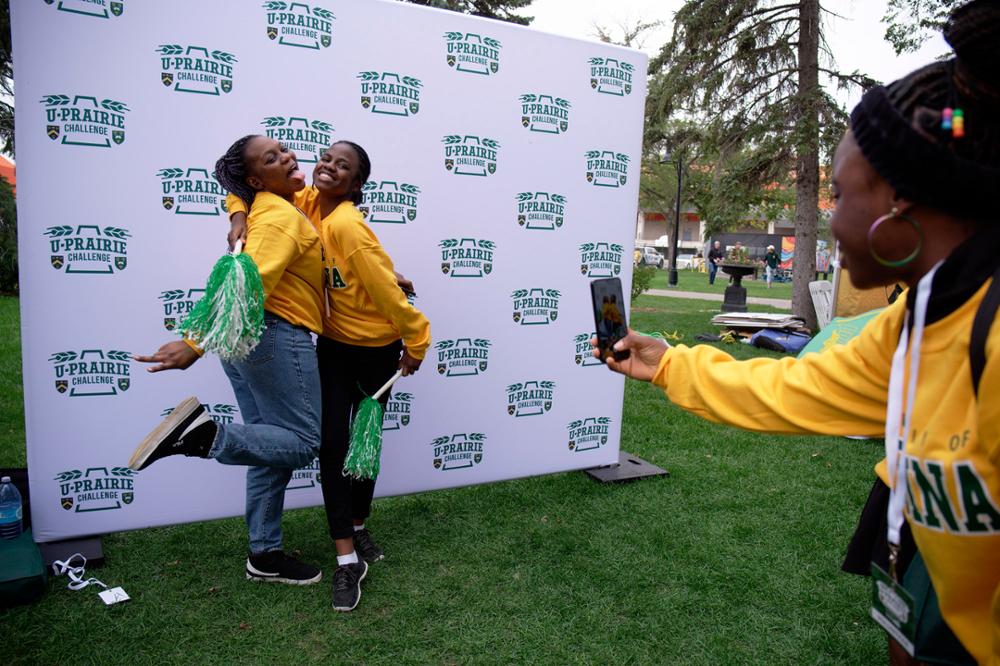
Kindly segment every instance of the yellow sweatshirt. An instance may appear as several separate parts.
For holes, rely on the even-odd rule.
[[[409,303],[397,284],[391,260],[354,205],[349,202],[342,203],[323,221],[320,217],[318,193],[315,187],[308,187],[295,194],[295,203],[315,224],[320,225],[324,244],[328,250],[327,265],[329,276],[328,292],[331,306],[329,315],[323,321],[323,335],[343,343],[361,346],[383,346],[401,338],[409,355],[422,360],[430,343],[430,326],[426,317]],[[246,212],[245,204],[231,193],[226,199],[229,213]]]
[[[973,317],[990,281],[986,282],[969,300],[925,329],[921,352],[919,383],[912,418],[913,433],[906,445],[908,497],[906,515],[936,591],[943,617],[964,646],[981,663],[1000,664],[1000,398],[1000,316],[995,320],[987,342],[987,362],[976,400],[971,383],[968,346]],[[674,403],[708,420],[763,432],[883,436],[891,358],[897,345],[907,304],[900,299],[865,326],[861,334],[846,345],[800,358],[737,360],[712,346],[674,347],[666,351],[653,380]]]
[[[257,194],[247,221],[247,240],[243,251],[254,259],[262,279],[265,297],[265,310],[284,318],[291,324],[303,326],[316,333],[322,332],[323,298],[323,264],[320,238],[312,223],[289,202],[274,194],[263,192]],[[236,196],[228,195],[227,204],[233,199],[240,201]]]

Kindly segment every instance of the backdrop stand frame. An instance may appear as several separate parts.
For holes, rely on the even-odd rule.
[[[52,563],[58,560],[64,561],[77,552],[86,558],[86,569],[102,567],[105,563],[105,558],[102,545],[102,535],[95,535],[86,537],[41,543],[37,544],[47,567],[51,567]]]
[[[606,466],[598,467],[582,470],[597,481],[604,483],[617,483],[631,481],[642,478],[651,477],[670,476],[668,471],[625,451],[620,450],[618,463]]]

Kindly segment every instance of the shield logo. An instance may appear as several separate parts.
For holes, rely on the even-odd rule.
[[[492,162],[488,164],[488,170],[490,174],[491,174],[495,173],[496,169],[496,163]]]
[[[630,94],[632,89],[632,85],[630,84],[625,84],[624,89],[626,94]]]
[[[556,227],[561,227],[563,223],[563,217],[559,216],[561,217],[556,217],[555,222]]]
[[[272,40],[276,40],[278,33],[277,28],[272,26],[268,26],[266,31],[267,33],[267,37]]]
[[[450,264],[448,263],[442,263],[441,266],[441,270],[443,274],[448,274],[450,270]]]
[[[331,44],[331,36],[329,35],[322,35],[320,40],[323,47],[329,47]]]
[[[446,159],[445,162],[445,166],[447,170],[451,171],[454,167],[454,160],[452,159]]]
[[[488,363],[487,361],[480,361],[478,366],[480,371],[484,371],[487,369]]]
[[[488,275],[492,272],[492,263],[485,263],[483,266],[484,273]]]
[[[482,458],[482,454],[477,452],[474,456],[474,463],[478,464],[479,463],[481,462]]]
[[[123,143],[125,139],[125,135],[124,131],[120,130],[114,130],[112,133],[112,138],[115,143],[119,145]]]
[[[582,363],[582,356],[578,354],[575,357],[575,363],[578,364],[578,365]]]
[[[163,207],[167,210],[171,210],[174,205],[174,197],[162,197],[162,203]]]
[[[68,380],[55,380],[55,388],[59,394],[65,393],[68,389]]]
[[[456,63],[456,59],[454,55],[451,55],[447,56],[447,64],[452,67],[454,67]]]
[[[115,16],[120,16],[123,12],[124,7],[122,2],[110,2],[110,9],[111,13]]]
[[[560,128],[562,132],[566,132],[568,128],[568,122],[566,121],[561,121],[560,124]]]
[[[568,444],[568,448],[571,450],[574,450],[575,448],[575,441],[571,440],[570,440]]]
[[[513,315],[513,321],[516,323],[520,321],[521,317],[521,313],[519,312],[514,312]]]
[[[438,364],[437,369],[438,373],[440,374],[444,374],[446,370],[446,365],[442,363],[443,364]]]
[[[127,391],[130,386],[130,378],[126,377],[122,377],[117,379],[117,385],[121,391]]]
[[[587,181],[589,182],[593,182],[593,173],[591,172],[587,172],[586,177]]]
[[[368,109],[371,105],[371,98],[368,96],[362,96],[361,99],[361,104],[363,108]]]
[[[499,66],[497,62],[492,62],[490,65],[490,69],[493,74],[497,73],[498,69]]]
[[[607,443],[607,436],[602,436],[601,439],[601,443],[602,445]]]
[[[47,125],[47,135],[50,139],[55,140],[59,137],[60,131],[59,126],[55,125]]]
[[[367,217],[369,213],[369,207],[365,206],[363,206],[358,208],[359,212],[364,216]]]
[[[614,267],[614,271],[615,275],[618,275],[620,272],[620,267],[621,266],[617,265]]]
[[[550,312],[549,317],[551,321],[555,321],[557,319],[558,313],[558,312],[554,310]]]
[[[415,114],[418,113],[419,107],[419,103],[417,102],[410,102],[409,106],[409,110],[411,114]]]
[[[173,82],[173,74],[169,72],[161,72],[161,81],[164,86],[169,87]]]
[[[582,264],[580,268],[581,272],[581,274],[586,275],[588,271],[588,267],[586,264]]]
[[[61,269],[64,264],[64,255],[51,255],[50,260],[52,265],[56,270]]]
[[[410,421],[410,416],[408,415],[402,415],[400,419],[401,424],[404,426],[408,425]]]
[[[412,208],[407,210],[407,216],[408,220],[412,221],[415,220],[416,214],[417,216],[417,210],[414,208]]]
[[[68,510],[72,509],[75,500],[71,497],[61,497],[61,505],[63,509]]]
[[[514,405],[510,405],[507,407],[507,411],[509,415],[514,415],[516,410]]]
[[[130,491],[126,491],[128,492],[123,492],[121,496],[123,503],[127,505],[132,503],[134,497],[134,493]]]
[[[127,263],[127,257],[123,256],[119,256],[114,258],[114,264],[118,270],[125,270]]]
[[[233,83],[231,79],[221,79],[221,87],[223,92],[227,93],[231,92]]]
[[[547,400],[544,404],[544,408],[545,412],[550,410],[552,406],[552,402]]]
[[[440,469],[442,466],[442,460],[439,458],[435,458],[433,462],[433,465],[435,469]]]
[[[518,215],[517,220],[519,226],[524,226],[526,223],[526,216],[524,215]]]
[[[522,126],[526,128],[528,127],[530,123],[530,119],[526,116],[522,116],[521,122]]]
[[[597,79],[595,78],[591,78],[590,83],[590,85],[592,89],[596,89],[598,84]]]
[[[627,176],[623,175],[619,178],[621,185],[625,185],[627,180]]]
[[[164,321],[164,327],[167,331],[171,331],[175,330],[177,323],[176,318],[169,317],[165,317],[163,321]]]

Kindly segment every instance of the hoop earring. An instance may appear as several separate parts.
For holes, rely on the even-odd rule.
[[[868,230],[867,236],[870,254],[874,260],[885,267],[896,268],[905,266],[913,261],[919,254],[922,248],[923,238],[922,230],[918,222],[910,216],[900,213],[897,207],[893,207],[890,213],[884,215],[876,219]],[[887,260],[877,254],[873,246],[873,238],[876,231],[880,225],[888,220],[897,218],[901,219],[909,223],[916,230],[918,237],[918,242],[916,248],[905,258],[898,260]]]

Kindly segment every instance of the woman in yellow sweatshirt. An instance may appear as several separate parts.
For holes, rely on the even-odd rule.
[[[227,189],[252,204],[244,253],[255,259],[264,287],[265,329],[257,346],[244,361],[222,362],[240,407],[243,424],[215,424],[195,396],[182,401],[138,447],[128,465],[137,471],[164,457],[175,454],[211,458],[225,464],[247,465],[246,512],[250,544],[245,576],[252,580],[303,585],[320,581],[321,571],[282,552],[281,520],[285,488],[294,469],[305,466],[318,455],[320,444],[320,380],[312,334],[323,331],[323,246],[315,226],[290,202],[305,183],[294,154],[273,139],[252,135],[238,140],[216,164],[215,178]],[[187,340],[166,343],[153,355],[135,357],[140,361],[154,363],[149,372],[190,367],[200,356],[200,351]]]
[[[885,436],[887,464],[878,471],[891,489],[884,528],[893,566],[904,514],[939,601],[941,616],[967,653],[948,657],[949,661],[1000,664],[1000,324],[994,319],[1000,296],[1000,226],[995,199],[1000,187],[1000,77],[994,46],[1000,38],[1000,2],[977,0],[954,11],[944,32],[957,57],[924,67],[891,84],[868,91],[851,115],[851,126],[836,151],[832,170],[835,208],[830,225],[853,283],[860,289],[906,282],[910,293],[880,314],[849,344],[803,358],[736,360],[712,346],[677,347],[632,332],[615,347],[632,351],[626,362],[607,361],[611,369],[660,386],[672,402],[709,420],[762,432]],[[882,581],[880,595],[892,586]]]
[[[353,479],[342,474],[352,413],[365,395],[371,395],[399,369],[404,376],[417,371],[430,343],[430,326],[427,318],[407,301],[390,259],[356,206],[361,200],[361,190],[370,175],[371,165],[367,153],[358,144],[342,141],[332,145],[315,165],[312,187],[296,193],[295,202],[320,228],[327,252],[326,283],[329,307],[317,345],[323,396],[322,443],[320,454],[324,500],[330,532],[338,552],[338,567],[334,574],[333,606],[338,610],[353,610],[360,598],[360,583],[367,572],[367,564],[384,558],[382,550],[373,542],[364,522],[370,512],[375,481]],[[238,214],[246,209],[236,197],[229,196],[226,203],[234,220],[235,235],[240,234]],[[383,407],[389,399],[388,391],[381,399]]]

